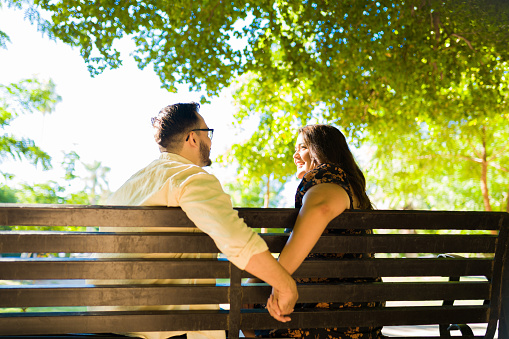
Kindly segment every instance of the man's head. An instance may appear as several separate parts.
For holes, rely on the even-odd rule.
[[[209,136],[211,133],[206,124],[202,116],[198,113],[200,106],[198,103],[180,103],[167,106],[160,111],[157,117],[152,118],[152,125],[156,130],[155,135],[155,139],[161,151],[174,153],[182,155],[200,166],[208,166],[211,164],[210,155],[211,139]]]

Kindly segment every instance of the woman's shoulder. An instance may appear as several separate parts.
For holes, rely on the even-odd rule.
[[[325,163],[319,165],[310,171],[306,172],[297,190],[299,193],[299,190],[302,194],[312,187],[319,184],[328,183],[338,184],[349,191],[350,189],[350,185],[345,171],[339,166],[335,164]]]
[[[346,173],[339,165],[327,163],[319,165],[313,169],[307,172],[306,173],[303,178],[303,181],[314,181],[317,183],[333,182],[337,181],[344,182],[348,181]]]
[[[299,209],[302,205],[302,200],[307,191],[313,187],[320,184],[329,183],[335,184],[343,188],[347,193],[350,199],[351,205],[352,207],[352,195],[349,181],[345,172],[339,165],[327,163],[319,165],[305,174],[297,189],[296,195],[295,206]]]

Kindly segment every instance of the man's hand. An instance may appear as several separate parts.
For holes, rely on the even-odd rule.
[[[281,322],[287,322],[291,320],[291,319],[288,315],[294,311],[294,307],[296,302],[298,298],[298,294],[295,282],[292,287],[288,290],[282,291],[273,288],[272,293],[269,298],[267,302],[267,308],[272,317]]]
[[[252,256],[245,268],[245,270],[269,284],[274,288],[268,301],[267,308],[272,316],[277,320],[283,322],[291,321],[287,315],[292,312],[298,297],[297,287],[295,281],[291,276],[273,257],[269,251],[265,251]]]

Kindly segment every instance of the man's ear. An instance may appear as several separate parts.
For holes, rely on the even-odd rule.
[[[196,140],[195,136],[196,136],[194,132],[192,130],[189,135],[188,141],[190,144],[190,146],[195,147],[199,146]]]

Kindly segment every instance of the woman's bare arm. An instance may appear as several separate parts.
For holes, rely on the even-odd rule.
[[[341,186],[330,183],[324,183],[311,187],[304,196],[302,206],[300,210],[292,233],[289,238],[287,243],[279,257],[279,262],[291,275],[298,268],[315,245],[319,238],[322,234],[329,222],[340,214],[346,209],[350,208],[350,202],[348,194]]]

